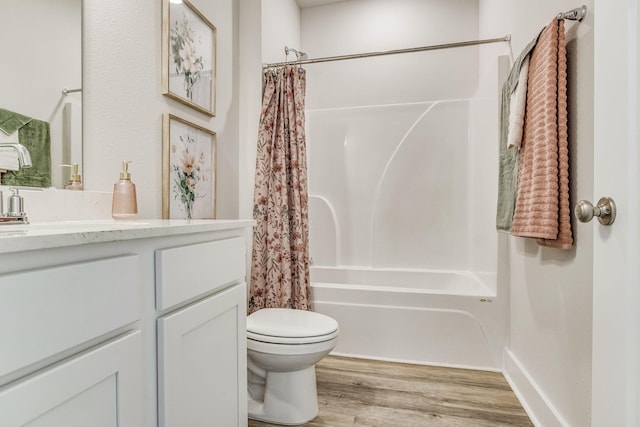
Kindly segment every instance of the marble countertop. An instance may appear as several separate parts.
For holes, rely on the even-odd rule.
[[[4,225],[0,223],[0,254],[5,253],[96,243],[194,233],[226,230],[254,226],[254,220],[143,220],[120,221],[108,220],[33,222],[29,224]]]

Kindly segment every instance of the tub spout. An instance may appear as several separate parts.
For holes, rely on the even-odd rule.
[[[0,148],[6,147],[15,149],[18,155],[19,164],[21,168],[28,168],[32,167],[32,163],[28,149],[23,145],[19,143],[0,143]]]

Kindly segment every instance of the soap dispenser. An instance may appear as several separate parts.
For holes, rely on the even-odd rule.
[[[59,166],[64,167],[72,168],[72,172],[70,176],[68,183],[64,187],[64,189],[73,190],[83,190],[83,185],[81,181],[81,177],[78,171],[78,163],[73,163],[72,165],[68,165],[64,164]]]
[[[137,200],[135,184],[131,183],[131,175],[128,169],[129,161],[122,161],[122,170],[120,174],[120,179],[114,184],[112,208],[112,217],[115,219],[133,219],[137,218]]]

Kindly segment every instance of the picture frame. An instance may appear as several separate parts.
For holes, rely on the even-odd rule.
[[[187,0],[175,3],[169,0],[163,0],[162,40],[163,44],[162,77],[163,95],[173,99],[211,117],[215,117],[216,91],[216,71],[217,31],[215,26]]]
[[[163,156],[162,179],[162,219],[216,219],[216,148],[217,136],[215,132],[166,112],[163,116]]]

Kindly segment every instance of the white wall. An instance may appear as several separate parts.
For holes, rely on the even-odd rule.
[[[84,127],[85,149],[84,173],[86,190],[111,191],[114,182],[119,178],[120,161],[131,160],[132,181],[137,185],[139,213],[141,218],[161,218],[162,136],[162,114],[168,112],[217,132],[217,214],[218,218],[233,218],[238,216],[238,172],[239,168],[238,139],[238,0],[223,0],[219,1],[193,0],[193,4],[217,27],[217,82],[216,117],[211,119],[162,95],[161,74],[161,42],[162,2],[154,0],[127,1],[123,0],[104,2],[86,0],[84,7]]]
[[[253,197],[255,174],[256,147],[262,96],[262,63],[279,62],[286,60],[284,46],[300,48],[300,10],[295,0],[243,0],[240,5],[240,82],[240,133],[239,210],[239,217],[244,218],[253,218]]]
[[[244,0],[240,2],[239,43],[239,71],[240,75],[239,102],[240,111],[239,120],[239,218],[253,218],[253,190],[255,178],[255,169],[256,149],[259,120],[261,109],[262,67],[262,0]]]
[[[300,49],[300,10],[295,0],[262,0],[262,59],[263,63],[279,62],[285,61],[286,57],[284,50],[285,46],[291,47],[295,49]],[[295,58],[295,55],[289,54],[289,60]]]
[[[540,248],[532,240],[513,238],[502,240],[500,250],[509,260],[503,272],[507,274],[511,292],[509,341],[506,356],[506,373],[538,425],[545,427],[559,425],[590,426],[592,301],[593,239],[592,228],[573,224],[575,249],[568,251]],[[582,23],[567,22],[568,54],[569,136],[571,153],[572,207],[578,199],[591,198],[593,182],[593,1],[585,1],[591,12]],[[511,33],[514,57],[557,13],[579,6],[576,2],[548,0],[537,2],[502,0],[480,0],[480,34],[482,38]]]

